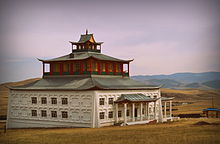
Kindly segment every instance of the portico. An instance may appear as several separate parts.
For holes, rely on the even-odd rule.
[[[115,102],[115,122],[118,123],[122,123],[125,125],[129,125],[129,123],[135,123],[139,122],[139,123],[143,122],[147,123],[153,120],[158,120],[157,110],[158,110],[157,104],[160,99],[155,97],[156,98],[152,98],[143,94],[139,93],[140,94],[122,94]],[[120,107],[123,113],[123,117],[120,117],[119,119],[119,107]]]
[[[171,98],[166,97],[162,97],[161,100],[163,104],[164,102],[163,107],[163,121],[171,120],[172,122],[172,99],[173,101],[174,97],[169,97]],[[168,106],[169,109],[167,109]]]

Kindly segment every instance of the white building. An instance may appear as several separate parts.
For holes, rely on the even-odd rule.
[[[15,87],[10,87],[10,93],[8,103],[7,128],[54,127],[98,127],[121,124],[122,125],[141,124],[148,123],[152,121],[163,122],[169,119],[172,120],[172,106],[171,102],[172,98],[162,98],[160,94],[160,88],[155,86],[149,86],[129,78],[129,63],[133,60],[122,60],[105,55],[101,53],[101,46],[102,42],[95,42],[93,35],[86,32],[86,34],[81,36],[80,40],[77,42],[70,42],[72,45],[72,53],[64,56],[48,60],[40,60],[43,64],[43,75],[42,79],[27,85]],[[169,101],[170,108],[169,110],[169,116],[167,110],[163,112],[162,107],[162,102],[165,102],[164,107],[166,108],[166,102]],[[74,45],[77,47],[74,49]]]

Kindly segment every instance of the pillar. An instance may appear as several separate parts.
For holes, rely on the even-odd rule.
[[[143,111],[143,103],[141,103],[140,106],[140,119],[142,122],[143,118],[143,113],[142,115]]]
[[[50,63],[50,75],[53,75],[53,65],[54,64]]]
[[[132,121],[135,121],[135,103],[132,103]]]
[[[100,62],[98,62],[98,73],[100,76]]]
[[[148,111],[149,113],[148,107],[148,103],[146,102],[145,112],[146,110],[145,115],[146,119],[148,119]]]
[[[124,75],[123,64],[121,64],[121,73],[123,77]]]
[[[60,75],[64,74],[63,73],[63,63],[60,63]]]
[[[124,106],[124,122],[126,125],[127,121],[127,103],[125,103]]]
[[[164,107],[164,117],[167,118],[166,109],[166,102],[165,100]]]
[[[43,61],[43,75],[45,72],[45,63]]]
[[[116,113],[115,120],[117,124],[118,122],[118,103],[116,103],[115,106],[116,107],[115,112],[116,110],[115,115]]]
[[[128,64],[128,77],[130,73],[129,63]]]
[[[156,119],[156,100],[154,103],[154,119]]]
[[[108,74],[108,63],[105,64],[105,70],[107,76]]]
[[[172,101],[170,101],[170,117],[172,117]]]

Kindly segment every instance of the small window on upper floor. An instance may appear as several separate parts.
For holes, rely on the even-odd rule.
[[[62,103],[63,105],[67,105],[68,103],[68,99],[66,98],[62,98]]]
[[[47,104],[47,98],[46,97],[42,97],[41,100],[41,104]]]
[[[57,98],[51,98],[51,104],[57,104]]]
[[[109,102],[108,100],[109,105],[112,105],[113,103],[113,98],[109,98]]]
[[[37,97],[31,97],[32,103],[33,104],[37,104]]]
[[[104,98],[100,98],[99,101],[99,105],[104,105],[105,98],[104,100]]]

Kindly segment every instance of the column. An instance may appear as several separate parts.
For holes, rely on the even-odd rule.
[[[54,64],[50,63],[50,75],[53,75],[53,65]]]
[[[170,101],[170,117],[172,117],[172,101]]]
[[[165,100],[164,107],[164,117],[167,118],[166,109],[166,102]]]
[[[132,103],[132,121],[135,121],[135,103]]]
[[[128,64],[128,77],[130,73],[129,63]]]
[[[127,121],[127,103],[125,103],[124,106],[124,122],[126,125]]]
[[[156,100],[154,103],[154,119],[156,119]]]
[[[118,103],[116,103],[115,106],[116,107],[115,112],[116,115],[115,118],[116,123],[118,123]]]
[[[63,73],[63,63],[60,63],[60,75],[64,74]]]
[[[121,64],[121,73],[123,77],[124,75],[123,64]]]
[[[142,122],[143,118],[143,113],[142,115],[143,111],[143,103],[141,103],[140,106],[140,119]]]
[[[148,107],[148,103],[146,102],[145,112],[146,110],[145,115],[146,119],[148,119],[148,111],[149,113]]]
[[[43,61],[43,75],[45,72],[45,63]]]

